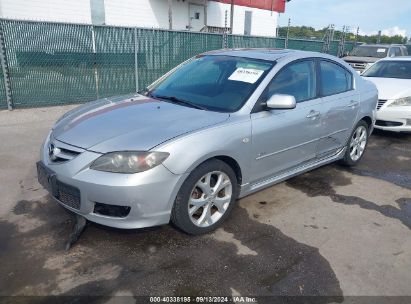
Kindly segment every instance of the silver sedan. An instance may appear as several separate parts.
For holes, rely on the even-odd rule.
[[[137,228],[172,223],[187,233],[198,234],[213,230],[227,218],[237,199],[301,173],[338,160],[347,165],[355,165],[362,157],[375,121],[377,90],[373,84],[363,79],[346,63],[335,57],[319,53],[285,50],[257,49],[235,49],[209,52],[195,57],[177,67],[137,94],[99,100],[81,106],[67,113],[58,120],[45,140],[37,167],[39,181],[62,206],[94,222],[118,228]]]

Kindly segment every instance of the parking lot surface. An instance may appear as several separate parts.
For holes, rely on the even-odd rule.
[[[89,295],[104,296],[127,295],[238,295],[251,296],[274,295],[321,295],[337,297],[365,295],[378,296],[411,296],[411,135],[376,132],[372,137],[362,163],[352,170],[333,164],[291,179],[238,201],[230,218],[214,233],[195,237],[186,235],[169,225],[142,230],[117,230],[89,223],[78,241],[67,253],[64,249],[74,222],[73,216],[52,200],[37,182],[35,168],[41,142],[56,119],[72,106],[0,112],[0,194],[0,295]]]

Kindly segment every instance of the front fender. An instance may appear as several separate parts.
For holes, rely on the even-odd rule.
[[[175,174],[184,174],[192,171],[201,163],[211,158],[218,156],[227,156],[232,158],[238,162],[242,175],[243,183],[247,183],[250,169],[251,151],[252,140],[251,139],[251,122],[249,116],[245,119],[237,119],[239,118],[230,119],[226,123],[188,134],[161,145],[155,148],[156,151],[162,151],[167,152],[171,155],[164,161],[163,165]]]

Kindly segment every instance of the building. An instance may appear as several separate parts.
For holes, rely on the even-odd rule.
[[[126,26],[169,29],[187,31],[198,31],[219,32],[224,31],[226,27],[234,34],[260,36],[276,36],[278,12],[284,12],[286,0],[215,0],[211,1],[203,0],[29,0],[0,0],[0,17],[10,19],[34,20],[103,25]],[[230,15],[234,15],[231,21]]]

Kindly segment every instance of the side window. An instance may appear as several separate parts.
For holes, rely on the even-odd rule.
[[[401,51],[399,47],[391,47],[389,53],[388,57],[389,56],[390,57],[394,57],[401,56]]]
[[[353,77],[351,73],[342,67],[337,64],[327,61],[321,61],[320,64],[321,86],[321,91],[323,96],[327,96],[336,94],[348,91],[352,89]]]
[[[267,87],[261,96],[260,101],[267,101],[273,94],[285,94],[294,96],[297,102],[301,102],[307,100],[312,99],[316,97],[316,73],[315,62],[312,60],[305,60],[290,64],[281,70],[280,70]]]

